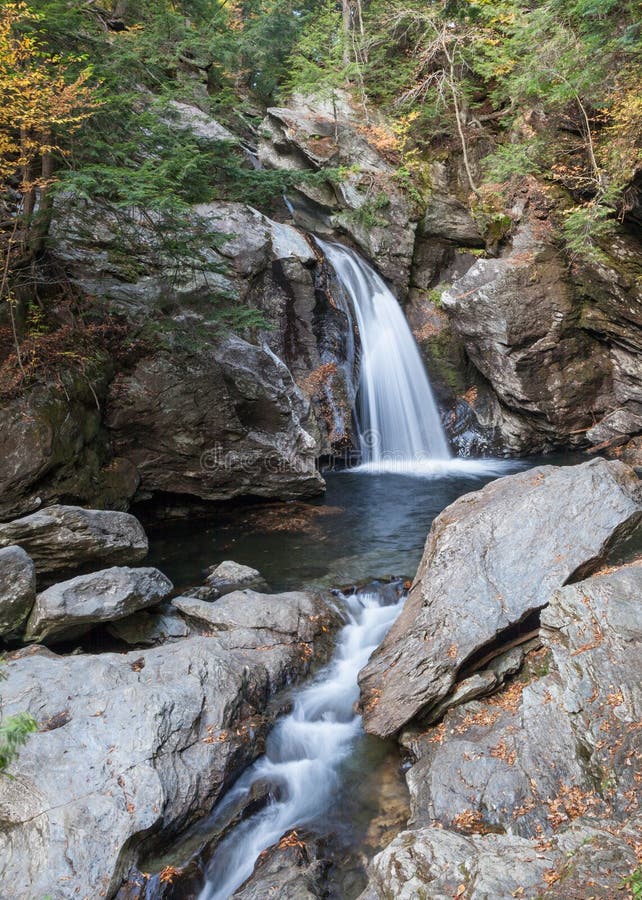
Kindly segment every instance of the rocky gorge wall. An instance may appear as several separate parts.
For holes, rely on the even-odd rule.
[[[243,203],[219,202],[194,206],[186,216],[185,248],[172,255],[158,240],[159,221],[142,210],[116,210],[68,196],[58,200],[50,233],[48,257],[89,304],[94,321],[116,321],[126,332],[121,354],[97,353],[72,374],[41,378],[0,403],[0,517],[25,514],[52,500],[115,508],[162,498],[218,503],[239,496],[293,498],[323,491],[316,460],[352,446],[351,411],[358,365],[347,358],[347,320],[335,300],[337,287],[309,232],[346,243],[367,257],[387,279],[402,303],[425,358],[454,448],[461,454],[529,454],[569,448],[605,447],[636,465],[642,428],[641,246],[632,211],[597,261],[567,257],[556,238],[555,222],[564,198],[531,177],[518,183],[508,215],[470,213],[457,159],[431,162],[427,200],[409,191],[381,137],[385,123],[365,117],[344,98],[334,105],[295,96],[288,108],[270,108],[256,134],[256,157],[263,166],[310,173],[341,170],[342,178],[322,185],[303,181],[269,217]],[[179,123],[214,141],[231,136],[199,110],[184,106]],[[221,300],[246,312],[227,332],[221,319]]]

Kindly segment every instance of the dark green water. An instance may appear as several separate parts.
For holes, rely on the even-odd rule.
[[[214,520],[172,523],[151,531],[151,555],[146,564],[156,565],[172,579],[179,590],[202,583],[206,568],[227,559],[257,568],[275,591],[315,586],[334,587],[346,586],[369,578],[396,575],[413,576],[420,560],[426,537],[433,519],[447,506],[463,494],[480,488],[494,478],[543,462],[553,462],[553,457],[542,460],[489,460],[454,469],[445,475],[427,477],[347,471],[325,473],[327,491],[324,497],[308,502],[258,504],[223,512]]]

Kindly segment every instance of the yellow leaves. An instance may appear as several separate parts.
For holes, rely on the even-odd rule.
[[[59,139],[52,133],[63,130],[65,139],[90,115],[98,105],[89,82],[92,70],[88,67],[70,81],[69,64],[58,54],[48,54],[37,36],[20,33],[18,26],[39,18],[23,3],[6,3],[0,12],[0,183],[22,168],[23,172],[22,191],[27,192],[40,182],[31,178],[29,168],[39,157],[64,152]]]

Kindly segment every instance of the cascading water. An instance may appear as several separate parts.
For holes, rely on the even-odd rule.
[[[345,311],[356,318],[361,344],[360,372],[356,414],[359,441],[363,468],[378,471],[417,471],[449,461],[451,457],[447,441],[427,375],[416,344],[399,304],[378,274],[353,251],[340,244],[316,241],[333,267],[349,302]]]
[[[269,736],[265,755],[255,762],[240,779],[213,813],[213,817],[221,817],[229,807],[248,795],[256,782],[267,782],[271,787],[271,799],[264,808],[237,826],[219,845],[208,868],[207,882],[198,900],[226,900],[251,875],[259,853],[277,843],[283,834],[294,828],[309,827],[322,821],[340,787],[340,765],[353,752],[355,743],[363,734],[360,716],[355,715],[353,707],[359,695],[357,676],[400,612],[402,601],[386,606],[382,595],[367,593],[343,597],[349,620],[340,633],[333,660],[312,683],[297,694],[292,712],[280,721]]]

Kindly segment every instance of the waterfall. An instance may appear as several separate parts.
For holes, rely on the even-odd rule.
[[[425,471],[442,467],[451,457],[447,441],[427,375],[416,344],[399,303],[377,273],[353,251],[339,244],[316,241],[332,266],[348,301],[344,310],[353,322],[356,317],[361,345],[360,372],[355,414],[363,468],[376,471]]]
[[[259,782],[267,782],[271,788],[271,798],[265,807],[235,827],[218,846],[207,872],[207,882],[198,900],[227,900],[252,873],[257,857],[291,829],[317,825],[321,827],[337,791],[341,790],[340,765],[354,749],[355,742],[362,734],[361,717],[355,714],[354,705],[359,696],[357,677],[399,613],[404,599],[386,606],[383,592],[343,596],[349,620],[339,635],[333,660],[312,683],[297,694],[291,713],[279,721],[269,736],[265,754],[250,767],[214,811],[214,820],[223,817],[229,806],[250,793],[253,785]]]

